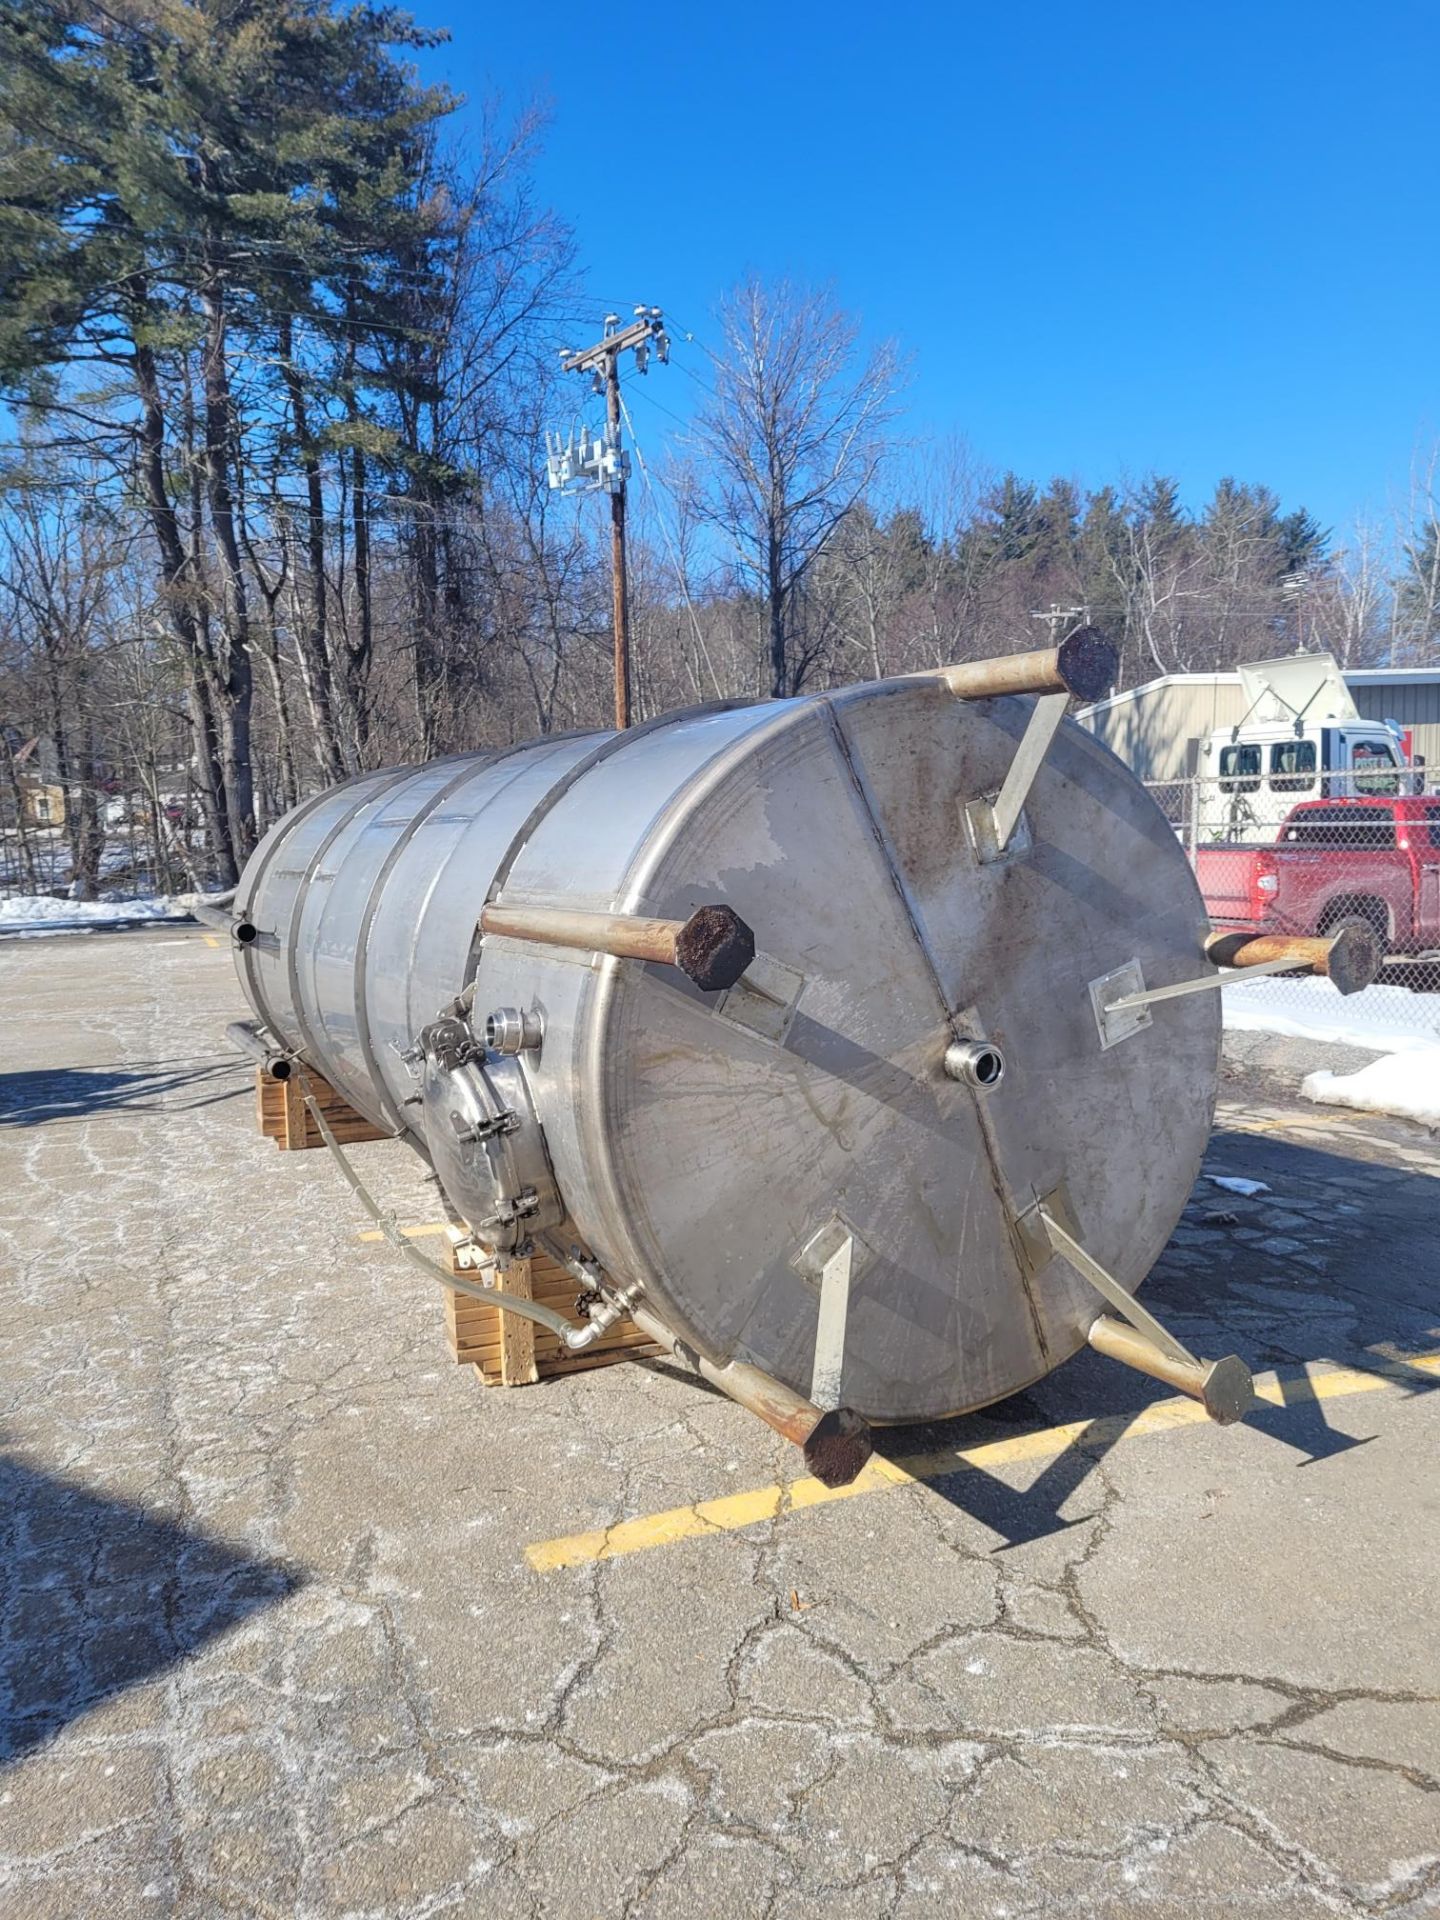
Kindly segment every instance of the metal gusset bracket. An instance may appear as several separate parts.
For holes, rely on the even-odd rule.
[[[1295,970],[1296,960],[1287,956],[1248,966],[1241,971],[1209,974],[1158,988],[1146,989],[1139,960],[1134,960],[1089,983],[1089,992],[1103,1050],[1109,1048],[1151,1024],[1150,1007],[1156,1003],[1200,992],[1218,990],[1266,975]]]
[[[811,1235],[790,1264],[819,1291],[819,1301],[812,1369],[811,1403],[823,1411],[839,1408],[843,1404],[842,1389],[845,1345],[852,1284],[868,1262],[868,1249],[838,1213]]]
[[[763,953],[757,953],[740,978],[715,1003],[715,1016],[754,1033],[782,1047],[794,1018],[805,982],[805,975]]]
[[[997,796],[970,802],[964,811],[977,857],[984,863],[1000,859],[1007,852],[1022,820],[1023,807],[1067,709],[1070,696],[1066,691],[1041,694],[1037,699]],[[1032,844],[1027,830],[1017,843],[1017,852]]]
[[[1104,1297],[1120,1318],[1102,1314],[1092,1322],[1086,1337],[1093,1348],[1173,1387],[1203,1404],[1208,1415],[1221,1425],[1241,1420],[1255,1402],[1253,1380],[1248,1368],[1235,1354],[1210,1363],[1195,1356],[1092,1256],[1057,1217],[1051,1205],[1059,1196],[1048,1196],[1030,1210],[1032,1234],[1037,1223],[1051,1248]]]

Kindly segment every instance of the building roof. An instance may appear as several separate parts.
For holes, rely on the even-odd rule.
[[[1108,710],[1168,687],[1187,687],[1239,685],[1241,677],[1238,670],[1222,671],[1205,673],[1174,673],[1160,676],[1077,710],[1076,719]],[[1342,676],[1346,682],[1374,686],[1440,683],[1440,668],[1417,669],[1391,667],[1385,668],[1342,669]]]

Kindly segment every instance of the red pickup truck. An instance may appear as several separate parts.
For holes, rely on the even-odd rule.
[[[1389,955],[1413,954],[1440,947],[1440,796],[1359,796],[1343,800],[1301,802],[1288,813],[1273,844],[1251,847],[1217,844],[1197,848],[1196,873],[1213,923],[1268,934],[1324,935],[1352,922],[1371,926]]]

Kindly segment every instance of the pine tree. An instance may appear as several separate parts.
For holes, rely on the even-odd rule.
[[[395,252],[434,221],[414,189],[430,128],[452,103],[445,93],[421,88],[391,52],[431,43],[403,14],[386,9],[333,13],[318,0],[157,0],[98,11],[45,0],[14,0],[0,12],[0,376],[13,398],[104,441],[143,500],[171,620],[189,665],[189,702],[208,828],[222,874],[230,878],[256,837],[250,753],[251,618],[245,557],[243,415],[250,376],[237,388],[237,367],[285,341],[291,405],[307,379],[335,380],[348,360],[353,421],[357,338],[385,322]],[[188,439],[180,420],[193,406],[206,542],[198,546],[181,516],[179,483]],[[297,332],[309,342],[306,372],[297,369]]]

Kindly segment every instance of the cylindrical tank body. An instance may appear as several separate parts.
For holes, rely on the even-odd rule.
[[[1100,1303],[1064,1261],[1037,1255],[1020,1222],[1039,1200],[1063,1209],[1089,1251],[1133,1292],[1165,1244],[1193,1185],[1210,1131],[1220,1039],[1216,993],[1169,999],[1119,1043],[1103,1035],[1090,985],[1133,963],[1147,990],[1198,976],[1209,922],[1175,831],[1118,759],[1076,725],[1063,724],[1029,792],[1019,829],[999,859],[976,839],[970,808],[999,789],[1032,709],[1027,699],[957,700],[939,681],[915,677],[780,703],[696,709],[620,734],[577,735],[358,778],[299,807],[268,835],[243,875],[236,909],[260,931],[237,961],[256,1015],[365,1113],[429,1151],[457,1206],[479,1228],[448,1129],[470,1121],[423,1092],[417,1038],[473,979],[476,1023],[501,1006],[532,1014],[544,1040],[513,1060],[559,1196],[539,1225],[589,1250],[615,1284],[642,1287],[648,1308],[712,1363],[745,1360],[804,1393],[812,1383],[820,1300],[815,1251],[852,1236],[842,1399],[872,1420],[905,1421],[968,1410],[1022,1388],[1077,1351]],[[728,993],[704,993],[675,968],[477,933],[486,903],[684,919],[703,904],[730,905],[754,931],[758,959]]]

